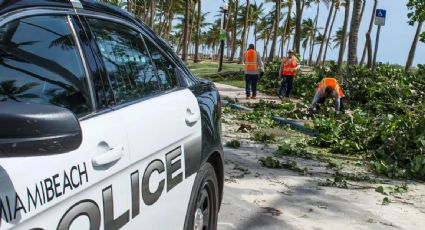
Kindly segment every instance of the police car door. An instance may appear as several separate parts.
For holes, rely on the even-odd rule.
[[[0,230],[9,229],[13,227],[20,229],[97,229],[106,226],[118,227],[129,219],[129,205],[128,200],[130,188],[129,175],[121,174],[129,163],[129,151],[126,133],[117,114],[110,110],[99,111],[96,106],[92,83],[82,49],[84,45],[79,40],[75,31],[78,26],[65,12],[39,9],[35,11],[25,11],[13,14],[13,19],[0,21],[0,109],[6,109],[2,101],[13,101],[17,103],[50,104],[70,109],[79,119],[82,135],[82,144],[77,150],[61,154],[51,154],[39,156],[28,156],[0,155]],[[49,13],[55,14],[49,17]]]
[[[195,96],[188,89],[178,88],[176,76],[176,66],[155,46],[149,41],[146,45],[138,28],[118,19],[110,20],[103,18],[97,18],[93,15],[85,17],[94,35],[103,58],[110,83],[115,96],[115,104],[114,109],[120,116],[128,135],[131,157],[131,221],[124,227],[135,230],[141,226],[157,229],[182,229],[194,179],[194,174],[199,166],[201,149],[201,123],[200,110]]]

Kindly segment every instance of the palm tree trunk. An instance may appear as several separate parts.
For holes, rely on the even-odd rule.
[[[197,63],[200,61],[199,54],[200,38],[201,34],[200,23],[202,16],[201,0],[197,0],[197,4],[198,10],[197,15],[198,13],[197,22],[197,26],[196,24],[197,31],[195,46],[195,51],[194,62]]]
[[[308,39],[307,42],[307,43],[305,47],[303,47],[304,49],[303,53],[302,58],[303,63],[305,63],[305,56],[308,44],[307,46],[308,43]]]
[[[269,45],[269,44],[271,37],[271,32],[269,32],[266,39],[265,43],[265,47],[263,51],[263,59],[266,60],[267,60],[267,53]]]
[[[406,63],[405,70],[407,72],[410,70],[413,65],[413,63],[416,51],[417,45],[421,32],[423,24],[423,21],[420,21],[418,24],[416,32],[411,48],[409,52],[409,55]]]
[[[318,1],[317,6],[315,21],[315,25],[314,29],[313,38],[312,37],[311,42],[310,46],[311,46],[309,58],[308,65],[310,65],[311,67],[312,63],[314,50],[314,45],[316,37],[316,35],[318,24],[318,18],[320,10],[320,1],[319,3]]]
[[[249,38],[249,37],[251,26],[248,26],[247,34],[246,37],[245,42],[246,40],[246,45],[248,45],[249,41],[248,42]]]
[[[272,44],[270,51],[270,54],[268,58],[268,62],[272,62],[275,57],[275,51],[277,42],[279,26],[280,22],[281,14],[281,0],[276,0],[276,10],[274,32]]]
[[[326,60],[327,52],[331,38],[332,32],[336,17],[338,11],[339,10],[335,9],[332,21],[330,26],[329,33],[326,40],[326,44],[323,57],[322,64],[324,65]]]
[[[294,45],[295,51],[296,53],[300,53],[301,39],[301,24],[303,12],[302,9],[303,8],[302,1],[300,0],[296,0],[296,22],[294,40]]]
[[[290,1],[288,7],[287,22],[286,20],[285,26],[284,35],[283,35],[285,43],[287,40],[288,42],[288,46],[287,44],[286,50],[289,50],[290,37],[291,23],[291,17],[292,5],[292,1]],[[282,57],[284,57],[285,50],[283,48],[282,53]],[[285,47],[284,45],[283,47]]]
[[[149,21],[149,25],[152,30],[154,29],[154,24],[156,13],[156,1],[152,0],[151,0],[150,13],[151,16]]]
[[[344,54],[345,53],[347,37],[348,25],[349,18],[350,12],[350,0],[346,0],[345,3],[345,12],[343,28],[343,35],[340,47],[339,54],[338,58],[337,69],[340,70],[342,66]],[[341,80],[342,83],[343,81],[343,79],[339,79]]]
[[[184,19],[183,44],[183,48],[182,57],[183,61],[187,64],[188,60],[188,41],[189,23],[189,12],[190,2],[191,1],[187,0],[185,2],[185,12]]]
[[[332,17],[333,12],[335,4],[334,0],[332,0],[332,2],[329,13],[327,20],[327,21],[324,33],[323,40],[321,43],[321,44],[318,56],[317,55],[317,60],[316,65],[319,66],[321,65],[322,56],[325,45],[327,38],[327,36],[330,24]]]
[[[234,14],[233,25],[233,29],[232,36],[233,34],[231,54],[229,61],[233,61],[236,52],[237,46],[237,19],[239,8],[239,1],[237,0],[235,0],[235,7]]]
[[[257,31],[258,33],[257,29],[257,25],[255,23],[254,30],[254,43],[256,50],[257,48]]]
[[[244,21],[244,25],[242,37],[242,42],[240,50],[240,53],[239,62],[237,63],[242,64],[243,62],[243,58],[245,50],[246,44],[246,40],[248,26],[249,12],[250,3],[249,0],[247,0],[246,4],[246,13]]]
[[[366,34],[366,38],[365,45],[363,50],[362,57],[360,63],[361,66],[365,64],[364,63],[366,58],[366,52],[368,55],[368,65],[367,63],[368,68],[371,68],[372,62],[373,61],[372,58],[373,57],[371,33],[373,28],[373,23],[375,19],[375,12],[377,7],[378,1],[379,0],[375,0],[372,12],[371,20],[370,21],[368,30]]]
[[[361,10],[363,1],[361,0],[354,0],[353,11],[352,17],[351,19],[350,32],[348,48],[348,64],[351,65],[357,65],[358,63],[357,51],[358,39],[358,35],[361,19]]]

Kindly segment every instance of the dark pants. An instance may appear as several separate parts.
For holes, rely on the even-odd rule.
[[[289,97],[292,90],[293,84],[294,76],[292,76],[285,75],[282,80],[281,85],[279,92],[279,95],[283,97],[283,96],[288,97]]]
[[[246,86],[246,95],[248,98],[251,94],[251,88],[252,90],[252,96],[256,96],[257,94],[257,89],[258,75],[250,75],[246,74],[245,76]]]
[[[318,102],[316,108],[318,111],[322,105],[323,106],[326,100],[325,96],[324,98],[323,96]],[[341,98],[340,101],[340,109],[339,111],[343,113],[345,112],[344,105],[344,98]]]

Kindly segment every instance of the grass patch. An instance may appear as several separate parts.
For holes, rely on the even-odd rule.
[[[188,62],[188,67],[195,76],[203,78],[208,77],[206,76],[217,74],[219,65],[217,62],[208,61],[204,61],[200,63]],[[244,67],[245,66],[237,64],[231,63],[224,63],[223,66],[223,72],[238,72],[243,71]]]

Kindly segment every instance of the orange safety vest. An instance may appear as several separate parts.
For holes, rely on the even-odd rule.
[[[297,65],[297,60],[295,56],[293,56],[290,61],[288,58],[284,58],[283,61],[283,66],[282,75],[291,76],[295,76],[297,72],[296,70],[298,63]]]
[[[258,62],[257,57],[258,59],[257,51],[251,49],[245,52],[245,61],[244,59],[245,66],[245,70],[249,72],[258,72]]]
[[[318,90],[320,90],[322,91],[322,95],[325,95],[325,91],[327,87],[333,88],[332,89],[334,93],[338,93],[341,98],[344,97],[345,97],[345,95],[342,90],[341,87],[335,78],[324,78],[319,84]]]

